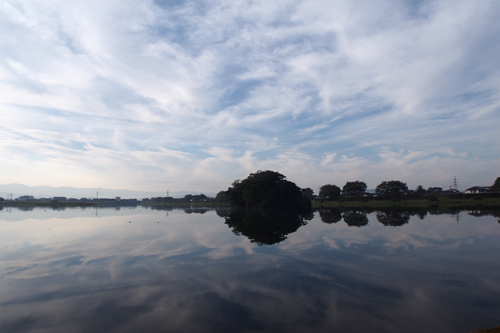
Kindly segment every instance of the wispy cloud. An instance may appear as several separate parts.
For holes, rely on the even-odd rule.
[[[7,0],[0,4],[0,92],[0,152],[3,157],[0,167],[1,183],[21,182],[31,185],[107,186],[136,189],[163,187],[214,192],[258,169],[275,168],[303,186],[315,187],[335,181],[340,185],[349,180],[364,179],[375,185],[383,179],[400,179],[412,184],[442,182],[455,176],[490,183],[497,177],[500,145],[495,139],[500,112],[499,3],[491,1],[457,3],[450,1],[331,1],[227,2],[141,1],[76,2]]]

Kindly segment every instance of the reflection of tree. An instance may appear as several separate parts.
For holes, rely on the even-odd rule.
[[[381,212],[377,212],[376,216],[378,221],[384,225],[385,226],[401,226],[408,223],[410,217],[406,214],[402,213],[404,212],[399,211],[391,210],[393,211]]]
[[[220,207],[215,209],[216,213],[219,217],[225,217],[229,214],[230,210],[229,208],[220,208]]]
[[[185,208],[184,211],[185,213],[189,214],[193,213],[202,214],[206,213],[208,210],[209,209],[201,208]]]
[[[358,227],[366,226],[368,223],[368,219],[366,213],[358,211],[347,211],[343,213],[343,218],[349,227],[353,226]]]
[[[416,212],[416,215],[420,218],[418,219],[423,220],[427,214],[427,211],[423,210]]]
[[[288,234],[295,232],[298,228],[306,224],[304,216],[292,211],[280,211],[244,210],[232,209],[225,218],[225,223],[231,228],[233,233],[237,235],[243,235],[249,238],[251,242],[254,242],[260,245],[270,245],[281,242],[286,239]]]
[[[500,212],[500,211],[496,210],[492,210],[494,211],[490,211],[490,214],[495,217],[497,218],[500,218]],[[500,223],[500,219],[498,221],[498,223]]]
[[[153,206],[155,205],[151,206],[148,208],[152,210],[169,211],[173,211],[174,209],[174,207],[172,206]]]
[[[318,211],[320,215],[321,221],[325,223],[330,224],[339,222],[342,218],[342,216],[340,210],[336,209],[320,209]]]

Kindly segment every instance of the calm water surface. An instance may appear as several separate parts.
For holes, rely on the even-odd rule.
[[[139,207],[115,209],[73,209],[57,210],[38,208],[26,211],[10,208],[0,209],[0,332],[262,332],[460,332],[500,325],[500,225],[497,217],[490,215],[474,216],[465,211],[455,214],[410,216],[391,212],[365,214],[358,212],[317,212],[282,241],[271,245],[259,245],[243,235],[236,235],[215,210],[187,210],[157,211]]]

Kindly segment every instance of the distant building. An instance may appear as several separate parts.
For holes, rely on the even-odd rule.
[[[16,200],[21,201],[33,201],[36,199],[33,196],[29,195],[23,195],[25,196],[21,196]]]
[[[468,194],[474,194],[487,193],[489,189],[489,187],[473,186],[475,187],[473,187],[466,189],[465,193]]]
[[[67,201],[67,198],[65,197],[53,197],[53,200],[56,201]]]
[[[449,195],[458,194],[461,192],[455,189],[448,189],[450,190],[446,190],[438,191],[432,194],[439,195]]]

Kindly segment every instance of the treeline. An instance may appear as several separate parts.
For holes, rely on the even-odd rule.
[[[488,193],[476,194],[464,194],[455,189],[445,190],[441,187],[430,187],[426,190],[422,185],[418,185],[414,190],[409,189],[407,184],[398,180],[383,181],[376,187],[375,194],[366,192],[367,186],[365,182],[361,181],[349,181],[341,188],[332,184],[327,184],[320,187],[319,195],[315,195],[312,189],[308,188],[301,190],[312,199],[325,200],[333,200],[341,198],[353,198],[355,199],[375,197],[384,199],[389,198],[413,198],[426,197],[431,199],[437,195],[446,195],[451,198],[486,197],[497,197],[500,192],[500,176],[495,181],[493,185],[489,187]]]

